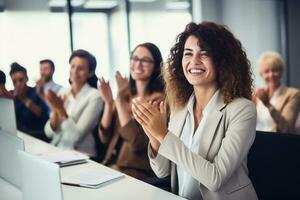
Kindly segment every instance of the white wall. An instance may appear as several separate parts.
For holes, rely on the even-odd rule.
[[[161,51],[164,60],[165,62],[170,53],[170,50],[174,43],[177,35],[184,30],[185,26],[191,21],[191,16],[189,13],[177,12],[153,11],[133,11],[130,16],[131,22],[130,26],[131,28],[131,39],[132,37],[131,43],[132,49],[139,44],[146,42],[151,42],[157,45]]]
[[[294,87],[300,88],[300,55],[299,57],[300,49],[300,38],[299,40],[300,32],[300,1],[298,0],[289,0],[287,1],[288,5],[288,34],[289,38],[288,42],[289,60],[289,64],[290,74],[289,72],[290,80],[290,85]]]
[[[102,76],[108,79],[109,75],[109,71],[110,65],[109,58],[109,54],[107,23],[107,15],[104,13],[75,13],[72,15],[73,27],[73,32],[74,50],[79,49],[83,49],[88,51],[96,57],[97,61],[96,75],[99,77]]]
[[[111,49],[110,48],[111,54],[111,65],[109,69],[110,73],[109,80],[113,91],[113,95],[115,98],[116,94],[116,89],[115,73],[117,70],[121,72],[122,75],[126,75],[128,78],[129,74],[129,55],[128,38],[127,25],[125,7],[124,1],[119,7],[118,9],[114,10],[110,17],[110,25]]]
[[[29,77],[29,85],[34,86],[36,81],[39,79],[39,60],[47,58],[52,59],[56,65],[56,72],[54,76],[54,80],[63,85],[68,85],[68,79],[65,77],[69,75],[69,68],[68,59],[70,55],[70,45],[68,23],[67,14],[63,13],[50,13],[46,11],[5,11],[5,12],[0,13],[0,67],[7,75],[7,89],[13,89],[13,86],[9,76],[10,64],[16,61],[27,69]]]
[[[257,60],[262,52],[269,50],[277,51],[281,54],[281,46],[280,39],[281,35],[280,28],[280,19],[282,2],[275,0],[201,0],[201,8],[202,18],[199,20],[213,21],[227,25],[233,33],[242,43],[246,51],[248,58],[251,62],[255,76],[255,86],[263,86],[263,81],[258,74],[259,70],[257,64]]]

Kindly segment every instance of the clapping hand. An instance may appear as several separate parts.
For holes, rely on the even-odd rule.
[[[45,94],[43,94],[44,92],[45,80],[42,78],[40,79],[36,82],[36,89],[38,94],[43,95]]]
[[[102,76],[99,80],[100,84],[100,89],[101,95],[103,99],[106,104],[112,104],[113,102],[113,98],[111,89],[109,83],[109,81],[105,81],[103,77]]]
[[[165,106],[163,101],[159,102],[160,103],[152,102],[154,103],[148,102],[147,102],[139,98],[135,98],[132,102],[132,110],[134,118],[140,123],[149,138],[150,142],[154,139],[160,143],[162,142],[165,136],[168,132],[167,125],[167,114]]]
[[[122,76],[119,71],[117,71],[115,76],[117,84],[118,91],[117,92],[117,100],[121,100],[122,102],[128,100],[130,96],[129,82],[128,78]]]
[[[260,88],[256,90],[254,94],[255,94],[256,97],[260,99],[263,103],[264,105],[268,107],[270,104],[270,100],[268,94],[268,90],[267,90]]]
[[[51,107],[51,109],[52,111],[61,115],[65,115],[66,113],[65,109],[64,108],[64,103],[63,99],[62,99],[55,94],[52,90],[49,90],[46,96],[46,98],[49,103]]]

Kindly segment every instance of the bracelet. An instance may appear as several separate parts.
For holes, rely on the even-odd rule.
[[[32,102],[30,99],[26,99],[25,104],[26,107],[29,108]]]

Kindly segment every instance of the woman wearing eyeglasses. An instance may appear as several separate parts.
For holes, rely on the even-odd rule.
[[[141,97],[149,101],[159,101],[163,99],[163,83],[160,77],[162,57],[158,47],[151,43],[144,43],[137,46],[133,51],[130,58],[130,76],[129,80],[117,72],[115,76],[117,84],[117,96],[115,100],[113,99],[111,89],[109,83],[102,78],[100,81],[100,90],[105,103],[104,113],[99,126],[99,135],[100,139],[103,143],[108,144],[108,148],[102,163],[129,175],[142,180],[145,178],[153,175],[147,155],[147,143],[149,141],[142,128],[134,119],[131,112],[131,99],[137,97]]]

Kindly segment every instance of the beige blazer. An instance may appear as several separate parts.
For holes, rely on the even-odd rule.
[[[272,130],[276,132],[287,133],[295,133],[295,125],[300,109],[300,92],[298,89],[290,87],[284,87],[279,95],[275,105],[270,107],[269,110],[272,117],[274,121],[274,123],[272,126]]]
[[[149,152],[150,163],[152,168],[158,177],[164,177],[171,174],[171,188],[174,193],[178,193],[178,188],[176,166],[179,165],[194,178],[199,181],[199,188],[204,200],[256,200],[257,196],[251,181],[248,176],[247,161],[247,154],[255,138],[256,116],[256,109],[254,104],[250,101],[243,98],[239,98],[228,104],[224,103],[222,95],[219,95],[217,99],[217,106],[213,108],[208,118],[204,128],[199,146],[198,154],[192,153],[183,143],[180,139],[181,134],[187,114],[187,108],[175,113],[171,113],[168,129],[169,131],[160,146],[157,156],[153,159]],[[151,151],[150,146],[147,151]]]

